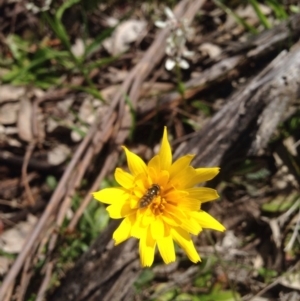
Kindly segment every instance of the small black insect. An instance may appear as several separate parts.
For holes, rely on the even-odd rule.
[[[140,199],[139,208],[143,208],[147,206],[152,202],[155,197],[159,195],[160,191],[160,186],[157,184],[153,184],[146,192],[144,196]]]

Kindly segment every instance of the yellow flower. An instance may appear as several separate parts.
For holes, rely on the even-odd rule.
[[[146,165],[142,159],[124,147],[130,173],[118,168],[115,172],[115,179],[122,187],[109,188],[93,193],[94,198],[109,205],[107,209],[111,218],[116,219],[124,218],[120,225],[112,235],[116,245],[132,237],[139,239],[139,249],[142,266],[152,266],[156,245],[165,263],[170,263],[176,260],[173,240],[183,248],[190,260],[195,263],[201,260],[192,240],[190,234],[197,235],[205,228],[221,231],[225,230],[224,226],[207,213],[200,209],[202,203],[218,198],[218,194],[214,189],[203,187],[193,187],[198,183],[207,181],[215,177],[219,172],[219,167],[203,168],[194,168],[189,164],[195,155],[186,155],[172,163],[172,154],[170,145],[167,138],[167,130],[165,127],[160,151]]]

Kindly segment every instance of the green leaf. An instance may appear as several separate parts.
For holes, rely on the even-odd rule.
[[[73,61],[79,64],[79,61],[76,56],[72,53],[71,48],[69,37],[65,28],[62,22],[62,17],[66,10],[76,4],[80,2],[80,0],[67,0],[60,6],[55,15],[53,20],[47,13],[43,14],[46,20],[59,39],[60,39],[63,44],[69,52],[70,57],[74,60]]]
[[[95,225],[94,227],[97,232],[102,231],[108,224],[109,219],[109,215],[104,206],[101,206],[95,211],[94,216]]]
[[[55,34],[60,40],[66,48],[66,49],[70,50],[71,48],[68,36],[64,27],[62,23],[54,17],[54,19],[52,19],[45,11],[44,13],[44,17],[54,32]]]
[[[290,5],[289,8],[292,13],[299,13],[300,11],[300,6],[294,5]]]
[[[279,195],[276,197],[271,201],[262,205],[262,210],[268,212],[273,212],[271,213],[278,212],[283,212],[287,210],[292,207],[300,196],[299,193],[295,192],[293,192],[287,196],[283,195]]]
[[[258,273],[261,277],[263,277],[265,283],[267,284],[272,282],[274,278],[278,276],[278,273],[274,270],[269,269],[262,267],[257,269]]]
[[[236,301],[241,300],[241,299],[240,295],[236,292],[234,292],[227,290],[223,290],[225,291],[214,291],[209,294],[205,295],[201,295],[200,300],[203,301]]]
[[[48,177],[47,175],[46,182],[46,183],[51,190],[54,190],[55,189],[57,185],[57,181],[55,177],[51,175],[49,175]]]
[[[200,100],[196,100],[192,102],[191,105],[195,108],[199,110],[204,113],[205,116],[210,116],[211,114],[211,110],[210,106],[209,106],[202,101]]]
[[[266,0],[267,5],[271,7],[275,14],[277,19],[282,20],[284,20],[288,18],[288,15],[283,5],[281,4],[276,0]]]
[[[91,69],[97,68],[108,65],[109,64],[116,61],[119,58],[117,57],[107,57],[109,58],[104,58],[93,61],[87,64],[86,67],[89,70],[93,70]]]
[[[85,52],[84,57],[86,57],[92,54],[99,49],[99,48],[102,44],[103,41],[107,38],[111,36],[115,29],[115,27],[111,28],[109,28],[104,30],[101,34],[96,37],[91,44],[90,44],[85,48]]]
[[[250,180],[261,180],[266,178],[270,175],[270,171],[269,170],[265,168],[262,168],[258,170],[257,171],[246,174],[246,178]]]
[[[203,288],[208,288],[212,285],[211,281],[212,277],[213,266],[210,266],[211,271],[210,269],[207,273],[203,273],[205,274],[199,276],[195,279],[194,284],[196,287]]]
[[[86,92],[90,94],[96,98],[101,100],[101,101],[105,102],[105,101],[101,94],[96,88],[92,87],[75,86],[70,86],[71,89],[72,87],[72,89]]]
[[[82,0],[66,0],[68,1],[64,1],[63,3],[57,11],[56,13],[56,17],[60,22],[61,20],[63,15],[66,10],[76,4],[80,2]]]
[[[157,297],[156,297],[155,301],[173,301],[175,297],[177,292],[175,291],[177,290],[173,289],[167,292],[163,293]]]
[[[29,48],[30,46],[28,42],[24,40],[20,37],[16,35],[12,34],[8,36],[6,40],[6,43],[9,48],[14,59],[21,65],[22,65],[23,61],[26,57],[28,52],[29,52]]]
[[[197,298],[194,298],[196,297],[186,293],[181,293],[183,294],[180,294],[177,296],[176,297],[174,300],[175,301],[198,301]]]
[[[139,288],[146,285],[146,284],[151,282],[152,278],[153,280],[155,275],[154,272],[150,269],[144,269],[141,273],[138,278],[135,282],[135,286],[138,288]]]
[[[270,29],[271,27],[271,26],[267,18],[262,12],[257,1],[255,0],[249,0],[249,2],[250,2],[258,17],[261,23],[266,29]]]
[[[183,96],[184,96],[184,94],[186,90],[184,83],[181,81],[179,81],[177,87],[178,93]]]
[[[245,29],[254,34],[257,34],[258,32],[258,30],[254,27],[248,23],[242,18],[240,17],[232,10],[219,0],[214,0],[214,3],[222,9],[223,9],[225,13],[232,16],[236,21],[238,24],[242,25]]]

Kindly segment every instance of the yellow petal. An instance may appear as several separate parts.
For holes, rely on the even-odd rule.
[[[159,173],[161,169],[160,162],[160,160],[159,155],[157,155],[153,157],[148,163],[148,168],[152,169],[157,173]]]
[[[207,228],[223,232],[224,230],[225,232],[225,228],[223,225],[210,215],[204,211],[199,211],[201,212],[191,212],[191,216],[192,216],[195,218],[202,228]]]
[[[116,168],[115,173],[115,178],[118,183],[123,187],[127,189],[131,189],[134,185],[134,177],[130,174],[124,171],[120,168]]]
[[[210,168],[199,168],[195,169],[196,173],[196,175],[192,178],[190,178],[188,185],[185,187],[192,187],[199,183],[205,182],[210,180],[216,176],[219,172],[220,168],[218,167],[212,167]]]
[[[113,234],[113,238],[115,241],[115,245],[117,245],[126,240],[130,237],[130,235],[132,224],[132,215],[130,216],[129,216],[124,219],[123,220],[119,226],[115,231]]]
[[[174,204],[176,203],[177,204],[181,202],[184,198],[188,196],[188,192],[184,191],[186,190],[181,190],[171,189],[171,190],[164,193],[164,198],[169,202],[170,202]]]
[[[190,163],[195,156],[195,155],[188,154],[188,155],[181,157],[175,161],[172,165],[170,169],[170,179],[171,179],[179,173],[190,165]]]
[[[150,231],[146,231],[145,235],[142,237],[141,238],[139,244],[139,249],[141,264],[144,267],[149,266],[149,267],[153,264],[154,258],[155,249],[156,245],[156,242],[152,237],[150,233]]]
[[[165,263],[168,264],[175,261],[176,257],[175,252],[173,240],[171,236],[168,236],[161,239],[157,240],[158,249]]]
[[[150,187],[148,186],[152,184],[153,183],[149,184],[148,177],[148,176],[144,174],[140,174],[136,176],[134,181],[135,185],[134,192],[136,194],[135,192],[137,189],[142,192],[144,192],[145,188],[146,187]]]
[[[156,240],[165,236],[165,231],[164,224],[161,218],[157,217],[150,225],[151,234],[153,238],[154,239]]]
[[[151,168],[148,168],[148,179],[149,185],[144,187],[148,187],[149,188],[152,184],[157,183],[159,178],[159,173],[161,172],[157,173],[155,169]]]
[[[202,228],[196,220],[192,218],[187,219],[183,220],[181,225],[180,226],[181,228],[190,233],[194,235],[198,235],[202,230]]]
[[[191,218],[193,212],[191,211],[184,212],[181,208],[175,206],[169,205],[168,204],[167,210],[170,218],[174,220],[175,221],[180,221],[178,225],[188,232],[197,235],[202,229],[198,221],[194,220],[196,219]],[[168,214],[164,214],[165,217]],[[170,224],[171,226],[171,223],[167,223]]]
[[[197,199],[186,197],[184,198],[182,198],[178,205],[182,211],[183,210],[186,211],[186,210],[191,211],[198,211],[201,207],[201,201],[200,201]]]
[[[151,207],[148,207],[144,209],[140,209],[140,212],[144,212],[142,213],[141,214],[141,226],[143,227],[147,227],[152,223],[155,221],[155,217],[152,212],[150,208]]]
[[[143,160],[138,156],[135,154],[131,152],[124,146],[123,147],[123,148],[125,151],[127,159],[129,169],[133,176],[136,176],[140,174],[146,174],[147,170],[147,167]]]
[[[105,209],[108,211],[110,217],[114,219],[117,219],[125,217],[130,214],[132,214],[135,210],[132,209],[129,202],[125,202],[125,203],[116,204],[116,203],[109,206]]]
[[[201,261],[200,257],[198,253],[195,248],[194,244],[188,232],[178,227],[179,228],[172,228],[171,231],[172,236],[176,243],[181,246],[187,255],[190,260],[195,263]]]
[[[169,170],[170,166],[171,168],[172,160],[172,154],[171,149],[167,136],[167,129],[168,128],[164,127],[164,131],[162,141],[161,147],[159,152],[160,164],[162,170]]]
[[[161,185],[159,186],[163,187],[166,187],[169,180],[169,172],[165,170],[161,171],[160,174],[159,179],[156,180],[158,181],[154,183]]]
[[[184,212],[178,207],[173,205],[174,204],[167,203],[165,206],[165,211],[169,213],[171,215],[181,220],[186,219],[186,216]]]
[[[131,236],[132,236],[139,239],[145,235],[145,232],[148,227],[142,227],[141,224],[141,214],[140,216],[137,212],[137,217],[134,222],[131,231]]]
[[[190,187],[191,180],[195,178],[197,175],[197,174],[194,168],[190,166],[187,167],[175,175],[175,173],[173,177],[170,181],[170,182],[174,188],[179,189],[184,189]]]
[[[189,193],[189,197],[194,198],[198,200],[202,203],[217,199],[219,196],[216,190],[210,188],[204,187],[197,187],[193,188],[190,188],[185,190]]]
[[[170,226],[177,227],[181,225],[181,220],[175,216],[170,214],[166,212],[164,212],[163,216],[162,214],[162,218],[164,222],[164,223]]]
[[[110,204],[112,204],[119,201],[124,202],[128,199],[129,195],[129,194],[125,189],[121,188],[106,188],[99,191],[93,193],[93,197],[97,200],[103,203]]]

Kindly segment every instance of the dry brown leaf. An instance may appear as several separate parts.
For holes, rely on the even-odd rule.
[[[7,135],[14,135],[18,134],[18,128],[14,126],[8,126],[4,127],[4,133]]]
[[[203,55],[207,55],[208,57],[213,58],[217,57],[222,53],[222,49],[218,46],[211,43],[202,43],[198,49]]]
[[[75,41],[75,45],[74,43],[71,47],[71,50],[74,56],[76,57],[80,57],[84,54],[85,50],[85,46],[83,40],[81,38],[77,38]]]
[[[52,116],[48,117],[50,118],[47,118],[46,123],[46,131],[49,133],[53,132],[59,125],[59,124],[56,120],[52,118]]]
[[[75,99],[71,95],[71,97],[65,99],[57,103],[57,107],[61,113],[65,114],[66,113],[71,109],[72,104],[73,104]]]
[[[17,117],[19,109],[19,103],[11,102],[10,103],[6,103],[0,106],[0,124],[4,125],[15,124],[17,120]]]
[[[51,165],[58,165],[66,161],[66,159],[70,156],[71,152],[70,148],[67,146],[63,144],[60,144],[58,145],[47,153],[47,157],[48,161]]]
[[[22,143],[18,140],[13,138],[9,138],[7,139],[7,143],[9,146],[16,147],[22,147]]]
[[[10,85],[1,85],[0,88],[0,104],[7,101],[13,101],[11,100],[17,101],[23,94],[24,96],[25,88],[26,87],[18,87]]]
[[[93,103],[93,98],[87,96],[82,103],[79,110],[79,116],[80,120],[89,124],[92,124],[95,120],[95,109]]]
[[[32,124],[32,120],[33,116],[32,107],[31,101],[26,97],[25,96],[21,98],[20,104],[20,108],[18,116],[17,124],[19,136],[22,140],[29,142],[33,139]]]
[[[114,95],[120,87],[119,85],[111,85],[107,87],[100,91],[100,92],[102,96],[105,100],[105,101],[109,103],[113,98]]]
[[[75,125],[77,129],[78,130],[73,130],[71,133],[71,137],[72,141],[77,142],[81,141],[84,137],[84,136],[87,132],[88,129],[87,128],[85,125]]]
[[[298,155],[297,151],[296,144],[294,137],[291,136],[284,139],[283,143],[286,147],[287,149],[291,154],[291,155],[296,157]]]
[[[127,20],[129,21],[125,21],[118,26],[111,38],[106,39],[103,44],[103,45],[108,52],[112,55],[117,55],[122,53],[126,51],[130,48],[129,44],[137,40],[140,35],[144,30],[145,29],[147,24],[145,21],[141,20]]]
[[[293,289],[300,290],[300,273],[298,272],[294,272],[296,273],[289,273],[285,275],[280,278],[280,284],[291,289]]]
[[[126,70],[121,70],[114,67],[109,67],[107,73],[103,74],[103,80],[104,78],[107,79],[111,84],[115,84],[123,82],[128,75],[128,71]]]
[[[37,220],[37,218],[33,215],[29,214],[27,220],[28,221],[21,222],[17,224],[12,228],[5,231],[0,235],[0,249],[5,252],[12,254],[14,254],[18,253],[22,250],[25,240],[28,235],[32,230]]]
[[[13,261],[12,259],[2,256],[0,256],[0,275],[2,275],[6,274],[8,270],[10,265]]]

